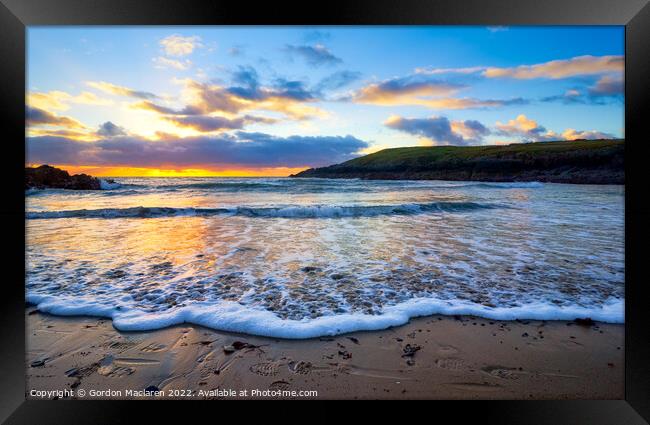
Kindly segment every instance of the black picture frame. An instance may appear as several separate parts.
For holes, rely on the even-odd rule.
[[[639,424],[650,422],[650,333],[648,329],[648,280],[644,272],[645,248],[650,235],[650,208],[645,201],[648,195],[645,161],[650,157],[650,141],[647,136],[646,121],[650,96],[650,6],[647,0],[384,0],[331,0],[322,4],[267,2],[257,4],[246,2],[182,0],[0,0],[0,82],[0,110],[6,119],[3,133],[4,151],[2,193],[0,213],[3,225],[3,269],[8,272],[2,282],[0,306],[2,337],[0,347],[0,419],[9,424],[36,423],[134,423],[134,418],[125,412],[137,409],[136,403],[124,401],[25,401],[24,244],[25,212],[23,178],[25,154],[24,128],[26,27],[36,25],[398,25],[626,25],[625,111],[626,161],[625,218],[626,222],[625,399],[608,401],[515,401],[483,402],[480,408],[439,403],[435,407],[435,416],[441,418],[445,409],[457,419],[472,417],[499,423],[544,424],[548,423]],[[147,404],[149,420],[176,408],[166,402],[156,402],[155,408]],[[193,411],[202,409],[183,409],[189,422]]]

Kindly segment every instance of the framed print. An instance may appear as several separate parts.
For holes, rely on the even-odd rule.
[[[253,400],[483,400],[481,415],[502,423],[644,423],[650,417],[645,275],[642,264],[647,233],[644,114],[648,109],[648,2],[427,1],[330,3],[317,15],[279,4],[252,7],[221,2],[3,1],[3,110],[7,116],[8,175],[4,187],[8,279],[3,300],[3,417],[9,423],[64,423],[79,417],[93,423],[119,423],[132,417],[126,411],[145,401],[167,402],[157,413],[176,408],[178,401]],[[459,410],[438,402],[435,408]]]

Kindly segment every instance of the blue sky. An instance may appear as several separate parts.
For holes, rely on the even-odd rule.
[[[74,168],[92,167],[101,174],[122,171],[132,174],[144,169],[201,171],[276,175],[311,166],[326,165],[386,147],[454,144],[459,145],[498,144],[583,138],[623,137],[624,118],[623,83],[624,27],[432,27],[29,27],[27,49],[28,163],[55,163]]]

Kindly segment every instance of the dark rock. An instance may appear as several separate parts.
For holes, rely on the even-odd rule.
[[[25,167],[25,190],[34,188],[41,189],[53,188],[60,189],[83,190],[101,190],[101,184],[99,179],[86,174],[79,174],[70,176],[68,172],[48,165],[42,165],[37,168]]]
[[[157,392],[161,390],[157,387],[158,386],[153,385],[151,385],[146,388],[145,389],[146,392]]]
[[[350,359],[352,356],[352,354],[344,350],[339,350],[338,353],[339,357],[340,356],[344,359]]]
[[[575,323],[582,326],[591,326],[595,325],[595,322],[590,318],[578,318],[574,320]]]
[[[232,344],[233,347],[237,350],[244,348],[249,347],[249,344],[245,342],[238,341],[234,341]]]
[[[408,344],[403,348],[403,352],[402,357],[411,357],[415,355],[415,353],[421,349],[421,346],[418,345],[414,345]]]
[[[45,360],[34,360],[36,361],[32,361],[30,365],[32,367],[40,367],[44,366],[45,362]]]

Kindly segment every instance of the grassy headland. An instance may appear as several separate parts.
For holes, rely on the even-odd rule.
[[[320,168],[307,169],[290,177],[299,177],[436,180],[495,181],[499,182],[518,181],[533,181],[592,184],[624,184],[624,140],[577,140],[573,141],[543,142],[503,145],[477,146],[441,146],[396,148],[386,149],[338,164]]]

